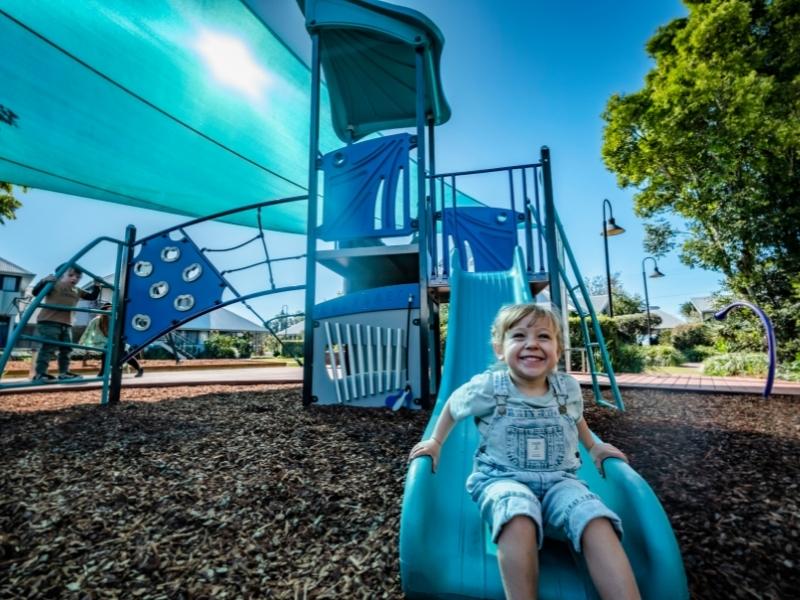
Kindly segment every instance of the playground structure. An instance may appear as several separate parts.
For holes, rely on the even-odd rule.
[[[306,289],[303,403],[426,408],[436,399],[430,430],[449,393],[492,361],[486,333],[497,308],[511,301],[548,301],[565,316],[568,298],[579,315],[597,403],[624,409],[592,305],[554,207],[549,148],[542,147],[537,163],[439,174],[435,167],[435,128],[450,118],[438,71],[444,39],[435,25],[417,11],[365,0],[309,0],[301,3],[312,44],[310,129],[307,194],[213,214],[138,240],[131,226],[124,240],[100,238],[117,246],[118,254],[102,402],[118,401],[123,359],[188,320],[227,304],[301,288]],[[427,459],[414,461],[407,476],[400,536],[401,577],[409,598],[502,598],[496,555],[485,525],[463,488],[478,435],[474,427],[462,423],[450,436],[437,476],[431,476]],[[607,479],[601,479],[585,455],[580,475],[624,519],[625,546],[645,598],[686,598],[686,582],[677,545],[661,506],[646,483],[629,467],[616,460],[606,464]],[[241,294],[207,256],[215,250],[198,247],[185,229],[209,219],[234,219],[251,210],[260,232],[246,243],[263,242],[265,259],[240,269],[266,265],[270,288]],[[269,258],[264,233],[271,223],[261,213],[308,198],[305,281],[296,285],[276,286],[270,270],[273,263],[302,257]],[[549,540],[542,554],[541,598],[595,598],[584,564],[566,546]],[[325,72],[333,129],[344,146],[321,155],[319,139],[323,68]],[[507,184],[493,190],[491,207],[458,190],[469,177],[500,176]],[[343,296],[326,302],[317,302],[317,270],[321,265],[344,279]],[[439,336],[439,305],[450,302],[447,348],[443,370]],[[47,286],[23,314],[24,325],[49,291]],[[600,395],[599,378],[607,377],[614,402],[608,402]],[[415,132],[378,136],[382,130],[410,128]],[[66,263],[77,265],[89,246]],[[1,371],[13,344],[9,343],[0,363]]]

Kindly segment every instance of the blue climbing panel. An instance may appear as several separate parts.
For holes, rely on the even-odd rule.
[[[404,236],[412,232],[410,212],[409,177],[409,152],[415,145],[410,134],[396,134],[353,144],[325,155],[322,160],[325,196],[323,211],[323,221],[318,230],[319,237],[327,241],[337,241],[376,237]]]
[[[443,233],[445,240],[452,239],[459,252],[461,268],[466,271],[470,253],[473,259],[475,272],[507,271],[512,265],[514,258],[514,250],[517,245],[517,229],[520,221],[524,220],[524,215],[510,210],[487,207],[459,207],[457,208],[446,208],[442,211]]]
[[[135,256],[129,272],[128,299],[124,332],[124,341],[135,349],[141,347],[163,335],[176,326],[210,310],[221,304],[223,292],[227,285],[223,278],[190,238],[183,233],[183,238],[176,241],[167,235],[142,242],[139,254]]]

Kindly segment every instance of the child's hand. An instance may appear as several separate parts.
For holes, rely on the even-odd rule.
[[[409,462],[422,456],[430,456],[432,460],[432,472],[435,473],[438,466],[441,450],[441,443],[434,438],[431,438],[417,443],[412,449],[409,456]]]
[[[604,470],[602,464],[605,459],[613,457],[621,459],[626,462],[629,462],[625,454],[613,445],[606,443],[599,442],[594,444],[590,450],[590,455],[596,467],[601,474],[601,475],[605,476]]]

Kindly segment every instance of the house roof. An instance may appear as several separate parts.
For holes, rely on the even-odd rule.
[[[220,308],[194,319],[179,327],[179,330],[223,331],[230,332],[254,332],[263,333],[267,330],[262,326],[224,308]]]
[[[34,273],[27,271],[21,267],[12,262],[0,257],[0,273],[4,274],[23,275],[32,275],[33,277]]]
[[[661,318],[661,323],[657,325],[653,325],[653,329],[664,330],[671,329],[677,326],[685,324],[684,320],[672,314],[660,309],[650,310],[650,315],[655,315]]]
[[[304,321],[300,321],[290,326],[283,330],[276,332],[277,337],[281,337],[291,335],[304,335],[305,329],[304,331],[305,325]]]
[[[691,303],[700,314],[709,313],[713,313],[717,310],[714,305],[714,298],[711,296],[705,296],[703,297],[694,297],[689,299]]]

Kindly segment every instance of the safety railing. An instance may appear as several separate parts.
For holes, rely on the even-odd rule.
[[[528,277],[547,279],[547,255],[544,229],[538,226],[533,215],[543,213],[542,162],[504,167],[441,173],[429,176],[432,210],[428,211],[432,218],[431,230],[437,234],[430,236],[431,277],[434,282],[449,279],[449,255],[452,247],[459,247],[469,270],[480,270],[480,262],[501,269],[505,260],[509,268],[512,255],[510,248],[518,244],[523,250]],[[467,197],[458,187],[482,190]],[[481,199],[488,195],[492,198],[482,206],[476,205],[475,198]],[[483,244],[481,238],[488,233],[495,236]],[[477,182],[482,176],[487,183]],[[495,181],[488,183],[490,176]]]

